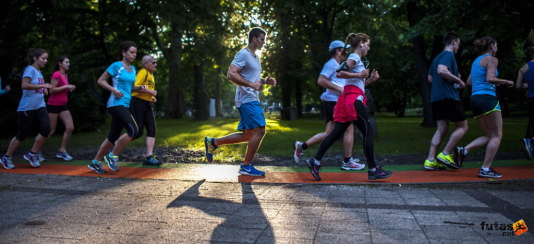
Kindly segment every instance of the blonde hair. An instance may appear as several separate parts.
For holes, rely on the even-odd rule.
[[[345,44],[345,45],[343,49],[342,55],[345,55],[346,53],[346,47],[349,43],[353,48],[357,48],[357,46],[362,42],[366,42],[370,39],[368,35],[363,33],[351,33],[346,37]]]

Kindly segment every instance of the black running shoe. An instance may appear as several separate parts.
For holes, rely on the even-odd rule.
[[[319,175],[319,171],[322,165],[320,165],[316,164],[316,160],[313,158],[306,160],[306,163],[308,167],[309,168],[311,173],[316,180],[320,181],[321,179]]]
[[[532,139],[528,138],[522,138],[521,141],[524,145],[524,154],[527,160],[532,160],[533,154],[533,150]]]
[[[493,170],[494,169],[490,167],[489,171],[485,171],[482,169],[479,170],[478,177],[483,178],[499,178],[503,175]]]
[[[368,178],[369,180],[382,179],[390,177],[392,174],[392,172],[390,171],[385,171],[379,166],[377,166],[375,172],[368,170]]]
[[[456,147],[454,150],[454,160],[458,165],[461,168],[463,166],[463,162],[467,155],[467,153],[465,147]]]

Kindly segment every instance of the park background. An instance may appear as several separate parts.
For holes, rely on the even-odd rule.
[[[259,153],[280,155],[283,149],[270,149],[267,145],[284,140],[285,151],[290,151],[293,139],[304,139],[324,129],[319,96],[324,90],[317,85],[317,78],[322,66],[328,59],[328,45],[333,40],[344,40],[348,33],[364,32],[371,37],[371,50],[368,56],[369,68],[378,70],[382,78],[368,87],[374,98],[373,110],[377,116],[379,134],[377,145],[390,144],[394,147],[377,147],[377,153],[421,153],[428,150],[428,143],[435,126],[430,109],[430,85],[427,81],[428,66],[433,58],[443,50],[442,35],[448,31],[455,31],[460,35],[462,44],[456,56],[463,80],[467,78],[472,62],[478,54],[472,43],[477,38],[488,35],[498,40],[499,78],[516,80],[518,69],[531,58],[527,51],[526,36],[534,26],[533,1],[483,1],[479,0],[431,1],[406,0],[360,1],[327,0],[323,1],[274,0],[266,1],[222,1],[204,0],[190,1],[146,0],[82,1],[54,0],[13,0],[4,4],[0,22],[0,75],[3,87],[8,83],[14,90],[0,98],[0,133],[3,149],[15,133],[17,126],[16,109],[21,95],[20,84],[22,72],[27,65],[26,53],[32,48],[41,47],[49,52],[48,65],[41,70],[48,83],[58,55],[68,55],[70,60],[69,81],[78,87],[69,97],[69,107],[73,115],[76,129],[71,144],[75,146],[99,145],[106,135],[108,117],[105,106],[109,93],[98,87],[96,80],[115,59],[118,45],[127,39],[138,44],[137,70],[141,68],[140,58],[148,53],[158,58],[158,68],[155,74],[158,101],[155,106],[158,116],[158,146],[201,148],[201,139],[211,126],[227,129],[213,132],[213,136],[235,130],[236,114],[234,103],[235,85],[227,80],[226,72],[235,54],[248,43],[246,35],[250,28],[258,26],[268,31],[267,42],[261,53],[263,75],[277,78],[278,86],[265,88],[261,94],[262,105],[271,112],[267,116],[273,133],[267,136]],[[502,151],[516,149],[526,127],[526,102],[524,90],[499,87],[498,92],[503,111],[505,126]],[[469,115],[469,88],[460,91],[463,103]],[[480,134],[475,120],[468,120],[471,129],[468,139]],[[187,137],[187,130],[177,130],[178,126],[190,126],[201,132]],[[214,101],[215,117],[210,117],[210,98]],[[86,138],[97,138],[94,142],[90,140],[77,141],[82,135]],[[407,148],[406,139],[415,140]],[[411,124],[410,129],[404,128],[399,124]],[[142,147],[142,139],[133,143]],[[46,144],[55,143],[54,138]]]

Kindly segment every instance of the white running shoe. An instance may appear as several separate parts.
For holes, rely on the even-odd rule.
[[[305,150],[302,149],[303,142],[297,141],[296,141],[294,145],[294,157],[295,163],[299,164],[299,160],[302,155],[303,155]]]
[[[356,163],[360,161],[358,160],[357,162],[355,159],[351,158],[348,163],[342,162],[342,164],[341,169],[346,170],[361,170],[365,168],[365,164]]]

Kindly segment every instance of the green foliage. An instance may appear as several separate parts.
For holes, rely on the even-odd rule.
[[[4,14],[0,18],[0,76],[14,88],[13,92],[0,98],[2,117],[0,121],[2,128],[16,129],[16,116],[14,112],[20,96],[20,74],[26,65],[26,52],[32,48],[41,47],[49,51],[49,64],[42,70],[46,80],[50,78],[56,56],[67,54],[72,62],[69,79],[80,88],[71,95],[71,107],[79,130],[92,130],[102,122],[106,115],[103,105],[109,93],[96,86],[96,81],[108,65],[116,59],[116,48],[122,41],[131,40],[138,44],[138,59],[147,53],[158,57],[158,69],[155,75],[158,93],[156,108],[160,112],[176,105],[185,107],[186,100],[190,104],[205,96],[219,99],[226,108],[232,107],[235,85],[226,79],[226,72],[236,52],[247,44],[246,35],[251,27],[260,26],[268,31],[268,38],[262,54],[263,76],[277,77],[279,85],[261,95],[262,101],[296,107],[302,112],[307,105],[320,103],[319,97],[323,90],[317,84],[317,77],[323,65],[328,59],[328,44],[335,39],[344,40],[349,32],[364,32],[371,36],[372,48],[367,58],[371,62],[369,68],[378,70],[382,78],[369,87],[375,97],[378,111],[390,111],[401,117],[409,107],[422,106],[423,100],[418,95],[426,92],[419,87],[412,41],[414,37],[423,36],[424,66],[442,49],[441,37],[446,31],[455,30],[462,36],[462,47],[456,56],[464,79],[468,75],[471,63],[478,54],[471,44],[475,38],[487,35],[495,37],[499,43],[499,72],[501,78],[514,79],[519,68],[529,57],[525,52],[524,40],[533,23],[530,14],[534,8],[534,2],[517,0],[492,2],[478,0],[437,1],[403,0],[371,1],[352,1],[340,0],[308,1],[286,0],[256,1],[243,0],[227,1],[200,0],[196,1],[148,0],[128,1],[112,0],[96,1],[12,0],[3,5]],[[516,105],[524,104],[523,91],[499,89],[503,103],[509,103],[507,111],[514,111]],[[195,66],[202,65],[203,84],[195,83]],[[469,92],[465,90],[462,97],[468,102]],[[86,111],[97,111],[94,116],[87,115]],[[136,67],[142,68],[137,60]]]

